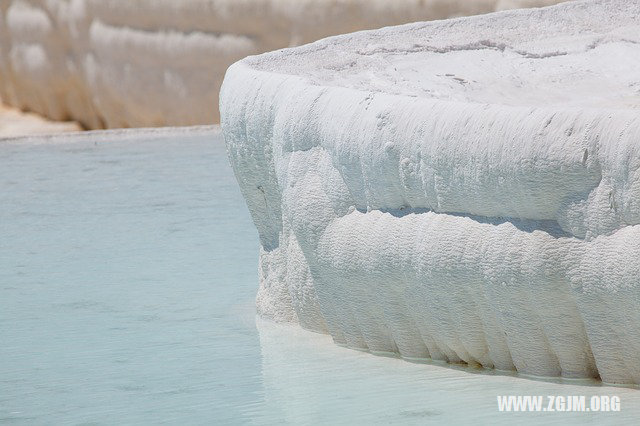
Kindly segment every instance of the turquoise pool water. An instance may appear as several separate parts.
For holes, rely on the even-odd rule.
[[[550,382],[494,374],[482,370],[415,364],[335,347],[328,337],[255,319],[254,300],[257,284],[257,236],[230,169],[219,132],[215,128],[127,133],[92,133],[79,136],[0,141],[0,424],[356,424],[510,424],[514,422],[564,424],[622,424],[640,419],[640,390]],[[499,413],[496,396],[510,395],[618,395],[621,399],[620,413]]]

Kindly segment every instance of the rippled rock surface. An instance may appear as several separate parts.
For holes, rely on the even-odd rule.
[[[260,237],[260,287],[256,304],[261,315],[280,321],[298,322],[307,329],[329,333],[338,344],[375,353],[398,353],[405,358],[462,362],[538,376],[597,377],[611,383],[640,383],[640,4],[623,0],[575,2],[543,9],[513,11],[430,23],[419,23],[334,37],[305,46],[248,58],[229,68],[221,93],[221,118],[229,156]]]

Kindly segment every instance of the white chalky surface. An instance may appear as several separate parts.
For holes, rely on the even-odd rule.
[[[55,120],[76,120],[89,129],[207,124],[219,121],[218,94],[225,72],[229,65],[249,55],[310,42],[331,35],[409,22],[483,13],[514,7],[533,7],[563,0],[192,0],[1,0],[0,5],[0,95],[10,106],[30,110]]]
[[[336,343],[373,352],[474,364],[539,376],[598,377],[607,382],[640,384],[640,3],[621,0],[573,2],[544,9],[512,11],[470,18],[415,24],[338,36],[300,47],[247,58],[229,67],[221,93],[221,118],[229,157],[260,236],[260,287],[256,304],[261,315],[280,321],[299,322],[303,328],[330,333]]]

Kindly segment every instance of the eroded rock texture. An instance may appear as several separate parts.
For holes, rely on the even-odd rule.
[[[304,328],[330,333],[337,343],[376,353],[395,352],[406,358],[426,358],[474,364],[542,376],[599,377],[606,382],[640,384],[640,3],[615,0],[575,2],[543,9],[525,10],[429,23],[420,23],[330,38],[309,45],[244,59],[229,68],[221,93],[222,125],[230,159],[261,238],[259,313],[281,321],[298,321]]]

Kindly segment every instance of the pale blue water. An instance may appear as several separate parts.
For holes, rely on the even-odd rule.
[[[492,375],[483,371],[407,363],[398,359],[382,358],[334,346],[328,337],[301,331],[295,327],[274,325],[255,319],[254,300],[257,284],[257,236],[228,164],[222,140],[216,130],[185,132],[88,135],[70,138],[0,141],[0,424],[340,424],[365,423],[388,424],[510,424],[516,421],[529,423],[622,424],[640,419],[640,391],[633,389],[571,385]],[[620,395],[622,408],[620,413],[499,413],[495,396],[504,394],[537,395]]]

